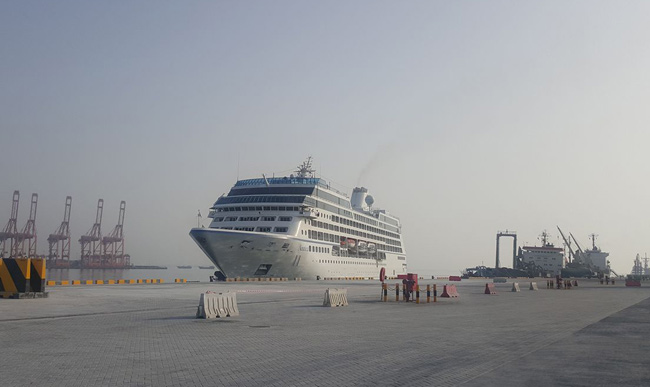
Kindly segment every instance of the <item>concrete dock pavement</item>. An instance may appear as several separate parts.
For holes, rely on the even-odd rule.
[[[429,303],[382,302],[379,281],[324,281],[161,284],[151,288],[135,285],[49,288],[49,299],[0,300],[0,378],[2,386],[117,385],[150,386],[252,386],[431,385],[504,386],[591,385],[647,385],[650,380],[650,361],[645,352],[650,318],[650,287],[626,288],[622,285],[604,286],[594,281],[581,281],[579,287],[568,290],[546,289],[542,278],[538,291],[509,292],[513,283],[496,284],[498,295],[484,295],[486,280],[464,280],[456,283],[460,297]],[[239,317],[210,320],[194,319],[200,293],[210,290],[214,292],[237,291]],[[349,307],[322,308],[326,288],[346,288]],[[441,290],[446,281],[420,280],[421,285],[436,283]]]

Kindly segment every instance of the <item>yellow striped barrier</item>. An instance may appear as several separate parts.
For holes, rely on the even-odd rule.
[[[4,294],[6,294],[8,299],[10,294],[20,293],[24,293],[28,291],[28,283],[30,267],[29,263],[25,260],[13,259],[0,259],[0,292],[4,293],[1,298],[5,298]]]

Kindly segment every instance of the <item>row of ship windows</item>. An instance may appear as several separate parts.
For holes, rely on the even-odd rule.
[[[243,206],[245,207],[228,207],[216,208],[216,212],[242,211],[299,211],[299,206],[263,206],[249,207]]]
[[[347,261],[329,260],[319,260],[319,263],[326,263],[345,264],[364,265],[377,265],[373,262],[369,262],[353,261]]]
[[[275,221],[276,217],[274,216],[265,216],[261,217],[215,217],[214,220],[215,222],[230,221],[257,221],[261,219],[263,221]],[[277,218],[279,221],[291,221],[293,217],[287,216],[281,216]]]
[[[356,230],[338,226],[324,222],[318,221],[307,220],[305,220],[306,224],[311,225],[316,227],[338,232],[342,232],[364,238],[372,239],[383,242],[390,245],[401,246],[401,242],[382,237],[377,236]],[[384,231],[387,236],[399,239],[399,235]],[[333,218],[337,218],[335,215]]]
[[[374,226],[378,226],[379,224],[380,223],[375,220],[356,214],[354,214],[354,219],[360,221]]]
[[[343,218],[337,216],[333,216],[332,219],[334,222],[361,229],[375,233],[399,239],[399,235],[386,230],[370,226]],[[392,227],[391,225],[386,227]]]
[[[297,206],[244,206],[240,207],[223,207],[214,209],[217,212],[244,211],[298,211],[301,209]],[[391,236],[398,238],[398,236],[382,229],[355,222],[351,220],[337,216],[323,215],[324,216],[335,221],[336,222],[384,235]],[[362,221],[366,223],[371,223],[376,226],[380,224],[376,221],[356,214],[354,214],[355,219]],[[391,219],[386,219],[385,222],[396,223]],[[386,225],[384,226],[397,230],[397,228]],[[322,216],[318,212],[316,216]]]
[[[325,209],[329,211],[349,218],[353,218],[358,221],[371,225],[372,226],[367,226],[364,224],[358,224],[352,220],[344,219],[344,221],[338,221],[336,222],[348,224],[345,222],[356,223],[355,227],[382,234],[381,229],[373,230],[373,226],[380,226],[391,231],[399,232],[398,221],[381,214],[382,222],[378,222],[377,220],[357,214],[353,214],[352,212],[329,205],[313,199],[308,196],[305,200],[305,204],[314,205],[319,208]],[[325,196],[326,199],[338,204],[343,205],[340,201],[335,200],[336,198],[331,195],[326,194],[333,197],[331,198]],[[324,193],[317,191],[317,196],[323,197]],[[346,201],[345,207],[350,208],[349,202]],[[333,216],[334,218],[338,218],[338,216]]]
[[[317,246],[309,246],[309,251],[311,252],[326,253],[330,253],[330,248]]]
[[[341,243],[342,245],[346,243],[347,239],[346,237],[334,234],[326,233],[318,231],[306,230],[301,230],[302,235],[307,235],[309,239],[331,242],[336,243]],[[397,247],[388,245],[378,244],[376,249],[387,251],[402,253],[401,247]]]
[[[367,217],[356,214],[354,214],[354,219],[366,223],[376,226],[380,226],[380,223],[373,219],[367,218]],[[381,219],[382,221],[390,224],[394,226],[398,226],[399,224],[396,220],[388,217],[382,214],[381,217],[384,219]]]
[[[226,197],[220,197],[215,203],[215,205],[224,204],[231,204],[254,203],[303,203],[305,200],[305,196],[238,196],[230,197],[224,196]]]
[[[352,218],[352,212],[348,210],[331,205],[321,200],[317,200],[311,197],[305,197],[304,204],[326,210],[330,212],[334,213],[351,218]]]
[[[288,231],[288,227],[232,227],[217,227],[216,229],[232,230],[243,231],[249,231],[266,232],[287,233]]]
[[[311,239],[327,241],[331,242],[340,243],[343,247],[347,242],[348,238],[344,236],[340,236],[336,234],[331,234],[313,230],[307,230],[306,236]],[[378,248],[382,250],[387,250],[388,246],[381,244],[377,244]],[[359,240],[361,242],[368,243],[367,241],[363,241]],[[302,233],[304,234],[305,229]]]
[[[386,260],[386,253],[381,251],[376,251],[376,249],[373,251],[361,251],[360,249],[356,249],[356,251],[346,248],[337,246],[333,246],[332,251],[332,255],[335,256],[346,257],[363,258],[381,260]]]

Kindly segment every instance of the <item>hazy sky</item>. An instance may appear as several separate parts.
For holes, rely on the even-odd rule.
[[[46,237],[60,224],[66,194],[72,196],[73,259],[79,259],[79,237],[93,225],[97,198],[105,199],[104,234],[116,225],[119,201],[126,200],[126,248],[135,264],[205,264],[209,262],[188,235],[200,208],[204,214],[218,196],[229,190],[238,177],[260,177],[262,173],[284,175],[312,154],[319,174],[348,190],[357,185],[368,187],[377,205],[401,218],[411,272],[451,275],[466,267],[493,263],[497,230],[516,230],[522,243],[534,244],[545,228],[559,245],[555,225],[573,233],[584,246],[593,231],[618,273],[629,273],[636,253],[650,251],[648,214],[650,126],[650,1],[372,1],[239,1],[174,2],[0,1],[0,227],[8,220],[13,189],[22,191],[19,228],[26,223],[30,193],[40,193],[37,223],[40,253],[47,251]],[[510,262],[508,241],[504,241],[502,262]]]

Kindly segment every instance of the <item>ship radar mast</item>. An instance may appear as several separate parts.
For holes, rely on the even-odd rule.
[[[595,244],[595,241],[598,236],[598,235],[593,233],[589,235],[589,237],[592,241],[592,250],[595,251],[599,251],[599,250]]]
[[[546,230],[544,230],[540,236],[541,242],[542,242],[542,246],[549,246],[548,239],[549,236]]]
[[[298,166],[296,172],[295,170],[296,176],[296,177],[303,178],[313,178],[314,176],[315,171],[312,167],[312,158],[310,155],[302,164]]]

